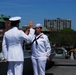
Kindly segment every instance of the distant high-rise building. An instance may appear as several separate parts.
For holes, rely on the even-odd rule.
[[[51,20],[49,19],[44,19],[44,26],[48,28],[52,28],[51,29],[56,31],[59,30],[66,28],[71,28],[71,20],[69,19],[62,19],[58,18],[56,19]]]

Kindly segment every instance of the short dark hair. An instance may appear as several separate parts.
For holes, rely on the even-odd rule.
[[[43,28],[41,27],[40,27],[41,29]]]
[[[23,30],[24,32],[28,29],[30,29],[29,25],[28,27],[27,25]]]
[[[16,21],[11,21],[11,27],[16,26],[17,26],[18,23],[19,25],[20,21],[20,20]]]

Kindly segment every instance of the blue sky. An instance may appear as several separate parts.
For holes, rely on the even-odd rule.
[[[76,30],[76,0],[0,0],[0,14],[3,14],[9,16],[20,16],[22,17],[20,27],[23,25],[27,25],[31,19],[32,21],[33,19],[34,25],[37,23],[41,23],[42,25],[44,24],[44,20],[45,18],[50,19],[62,18],[63,19],[71,19],[72,21],[72,29]]]

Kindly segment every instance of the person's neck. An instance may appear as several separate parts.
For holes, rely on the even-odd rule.
[[[32,28],[34,27],[29,27]]]
[[[40,32],[41,33],[36,33],[36,36],[40,35],[42,33]]]
[[[17,26],[13,26],[10,28],[16,28],[14,27],[19,28]]]

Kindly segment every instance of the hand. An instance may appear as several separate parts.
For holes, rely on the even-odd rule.
[[[26,34],[28,35],[29,34],[29,30],[26,30],[25,33]]]
[[[6,64],[7,60],[6,59],[3,60]]]
[[[48,56],[46,60],[49,61],[50,59]]]

